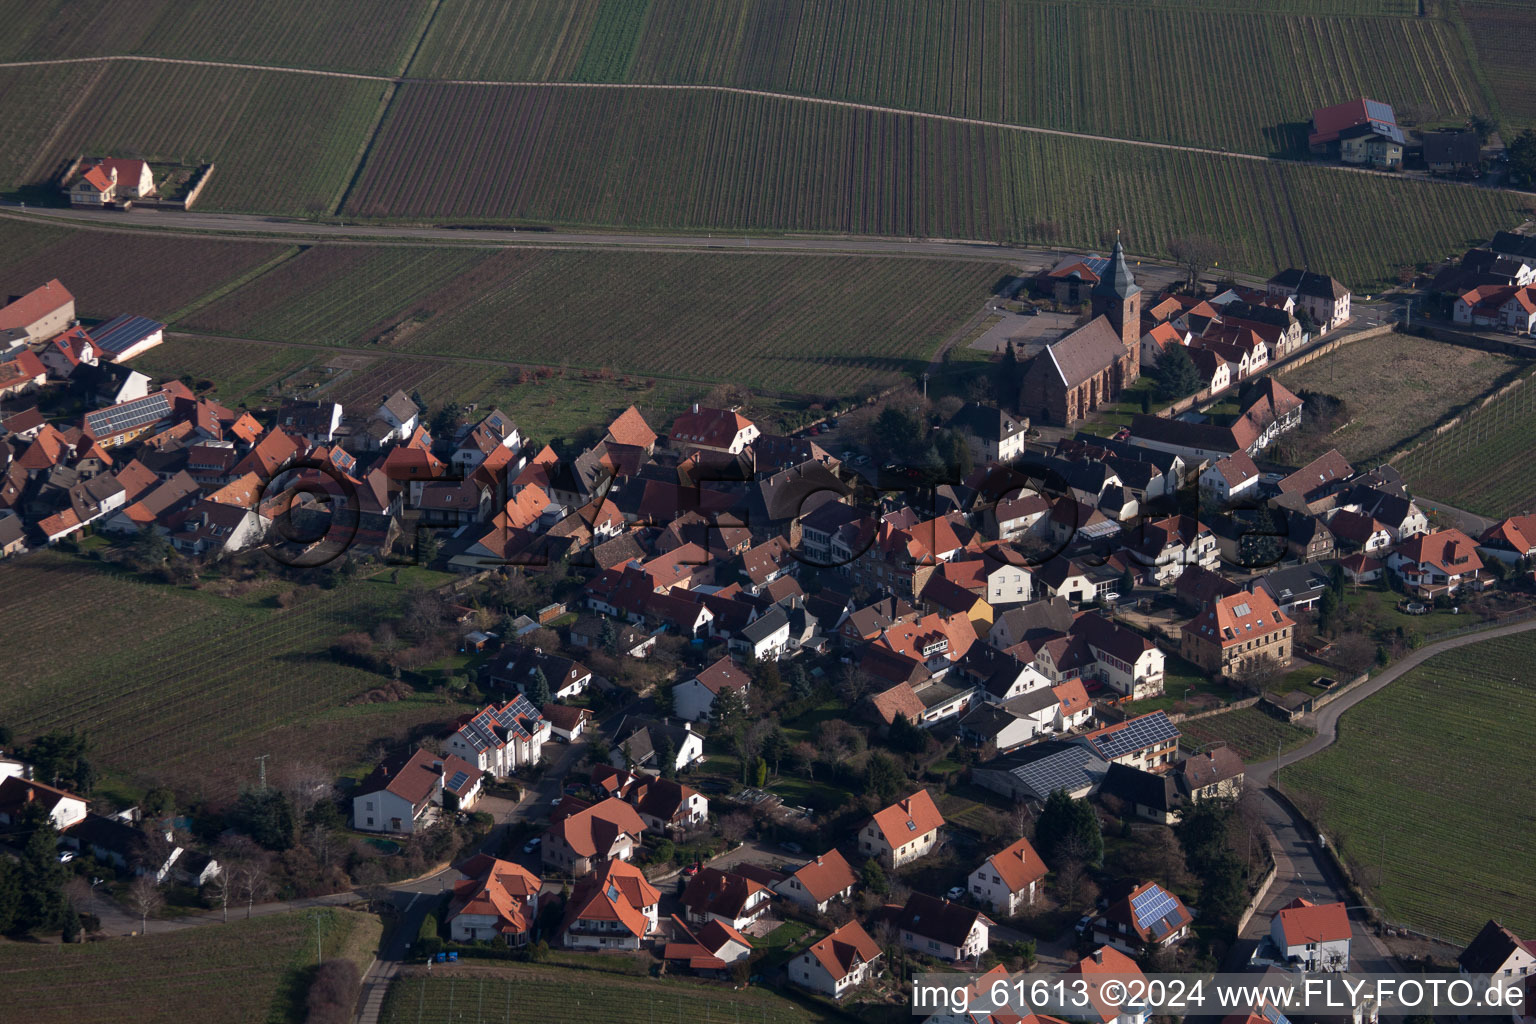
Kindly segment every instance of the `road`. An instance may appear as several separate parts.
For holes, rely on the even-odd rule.
[[[1499,521],[1443,503],[1415,496],[1414,501],[1426,510],[1433,511],[1454,519],[1458,528],[1476,539]]]

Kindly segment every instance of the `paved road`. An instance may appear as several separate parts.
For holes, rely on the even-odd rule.
[[[1443,503],[1415,496],[1415,502],[1426,510],[1440,513],[1453,519],[1461,530],[1476,539],[1499,521],[1486,517]]]

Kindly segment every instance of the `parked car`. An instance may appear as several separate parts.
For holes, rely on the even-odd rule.
[[[1085,934],[1091,925],[1093,918],[1092,914],[1084,914],[1079,919],[1074,926],[1074,931],[1080,935]]]
[[[803,852],[802,847],[797,842],[790,841],[781,844],[781,848],[790,853],[799,854]]]
[[[964,897],[967,891],[964,886],[955,886],[947,891],[947,898],[951,900],[958,900]]]
[[[524,845],[523,850],[524,854],[531,854],[541,845],[541,837],[534,837]]]

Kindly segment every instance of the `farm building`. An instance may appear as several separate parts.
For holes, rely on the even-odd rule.
[[[110,361],[120,363],[125,362],[161,344],[164,339],[165,324],[138,315],[124,314],[87,331],[90,341],[101,355]]]
[[[28,342],[45,340],[63,331],[76,319],[75,298],[56,278],[24,295],[11,297],[7,304],[0,308],[0,336],[15,332],[16,337]]]
[[[1336,152],[1344,163],[1365,164],[1384,169],[1401,168],[1405,141],[1391,105],[1362,98],[1315,110],[1312,118],[1313,130],[1308,137],[1309,146],[1314,153]]]
[[[156,191],[150,166],[146,161],[139,159],[108,158],[87,162],[80,176],[68,190],[71,205],[94,206],[108,205],[115,202],[152,196]]]

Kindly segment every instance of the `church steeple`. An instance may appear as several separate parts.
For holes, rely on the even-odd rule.
[[[1090,291],[1091,314],[1095,317],[1105,317],[1121,339],[1126,351],[1122,386],[1128,386],[1139,376],[1141,323],[1141,288],[1137,286],[1126,262],[1123,246],[1118,232],[1106,271]]]

